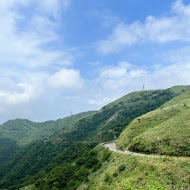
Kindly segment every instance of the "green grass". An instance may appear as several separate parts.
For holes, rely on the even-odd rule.
[[[137,118],[131,122],[121,134],[117,141],[117,146],[122,149],[127,149],[136,152],[151,153],[171,155],[184,156],[190,156],[190,92],[187,92],[175,98],[174,98],[156,110],[148,113],[142,116]]]
[[[190,189],[190,160],[182,161],[176,159],[162,158],[152,158],[133,156],[116,153],[112,153],[112,154],[108,161],[105,162],[99,170],[93,173],[89,176],[89,180],[87,183],[83,183],[78,190],[134,190],[138,189],[143,190],[154,190],[185,189]],[[99,151],[102,147],[98,147]]]

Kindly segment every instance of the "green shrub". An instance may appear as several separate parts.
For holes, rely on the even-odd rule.
[[[104,180],[106,183],[112,182],[111,181],[111,175],[110,177],[109,173],[105,173]]]
[[[107,160],[108,160],[112,153],[110,153],[112,152],[108,150],[110,149],[104,149],[103,156],[102,155],[102,160],[103,162]]]
[[[113,177],[117,177],[118,175],[117,171],[116,173],[115,171],[113,174]]]
[[[123,165],[120,165],[118,169],[120,173],[121,172],[124,171],[126,169],[126,165],[125,164],[121,164]]]

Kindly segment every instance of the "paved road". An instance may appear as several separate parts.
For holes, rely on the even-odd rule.
[[[129,155],[140,156],[144,157],[159,158],[172,158],[184,160],[190,160],[190,158],[188,157],[173,157],[162,155],[163,156],[157,155],[152,155],[137,153],[128,151],[124,151],[116,149],[116,145],[115,142],[112,142],[108,143],[104,143],[103,146],[107,148],[109,148],[110,151],[115,152],[116,152]]]

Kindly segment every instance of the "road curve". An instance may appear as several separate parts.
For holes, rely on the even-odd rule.
[[[129,151],[125,151],[117,149],[116,146],[115,142],[110,142],[108,143],[104,143],[103,146],[107,148],[109,148],[109,150],[113,152],[117,152],[122,154],[131,155],[144,157],[157,158],[171,158],[185,160],[190,160],[190,158],[188,157],[176,157],[174,156],[170,157],[172,156],[160,155],[151,155],[139,153]]]

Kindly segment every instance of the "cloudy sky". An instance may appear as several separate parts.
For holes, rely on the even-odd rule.
[[[175,85],[185,85],[190,84],[190,0],[161,0],[157,1],[149,0],[81,0],[0,0],[0,123],[10,119],[21,118],[27,118],[36,121],[41,121],[60,118],[70,115],[71,111],[75,113],[90,110],[99,109],[104,105],[132,91],[141,90],[144,83],[146,89],[166,88]]]

